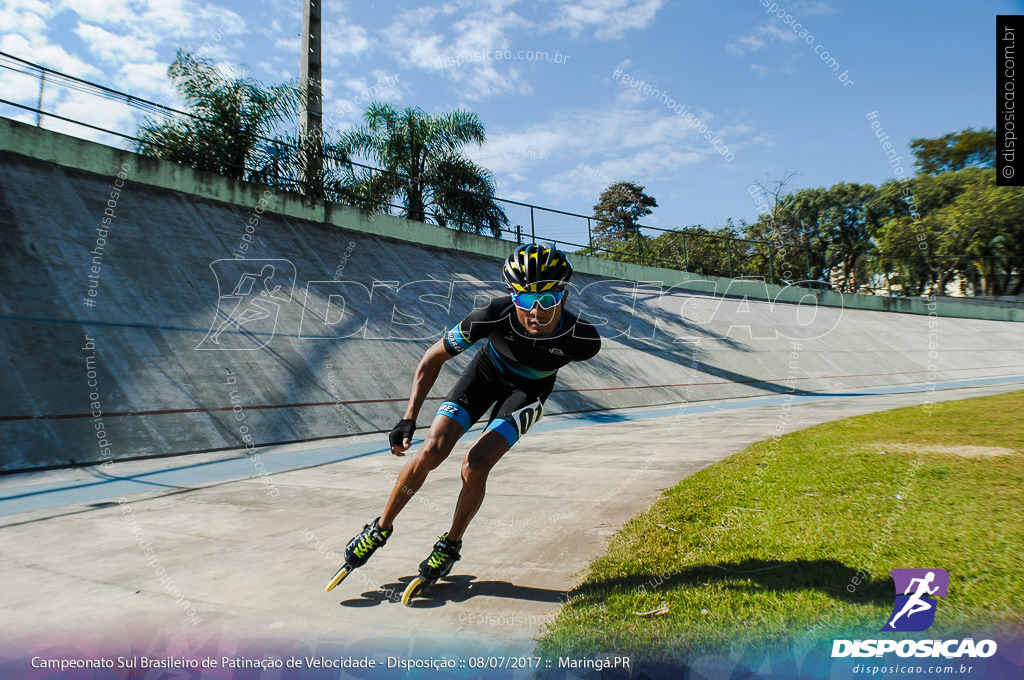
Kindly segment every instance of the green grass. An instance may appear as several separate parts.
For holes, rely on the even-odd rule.
[[[773,445],[764,441],[705,469],[665,492],[651,508],[630,520],[612,540],[605,555],[596,559],[540,641],[539,652],[546,657],[617,653],[645,659],[687,659],[701,653],[787,650],[843,636],[875,637],[892,610],[894,590],[888,571],[895,568],[943,567],[951,574],[948,596],[940,602],[934,626],[918,636],[939,637],[961,631],[1024,631],[1024,557],[1024,391],[1002,395],[936,404],[931,414],[919,406],[841,420],[789,434]],[[1017,453],[992,457],[965,457],[935,450],[947,446],[1003,447]],[[921,451],[898,450],[897,444],[921,446]],[[638,616],[665,606],[668,614]]]

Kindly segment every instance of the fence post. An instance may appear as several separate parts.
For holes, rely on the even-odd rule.
[[[531,204],[530,208],[531,226],[531,236],[532,242],[536,243],[535,227],[534,214],[534,208]]]
[[[689,261],[688,256],[687,239],[687,235],[684,231],[681,235],[682,244],[684,259],[684,271],[690,271]]]
[[[41,127],[42,110],[44,88],[45,82],[45,72],[40,70],[40,84],[37,108],[37,117],[36,126]]]
[[[731,237],[727,237],[726,242],[728,259],[729,271],[729,278],[733,278],[734,274],[733,269],[733,259],[731,249],[731,244],[733,240]]]
[[[812,280],[812,275],[810,259],[810,250],[809,246],[805,248],[805,260],[806,272],[807,280]]]
[[[281,186],[279,161],[281,153],[281,151],[277,141],[275,140],[273,144],[273,186]]]
[[[772,249],[770,243],[767,252],[768,250],[768,283],[774,283],[774,277],[772,255]]]
[[[522,244],[522,226],[516,223],[516,238],[517,244]]]
[[[593,243],[591,225],[591,218],[589,217],[587,218],[588,230],[588,246],[592,252],[593,250]]]
[[[636,234],[637,256],[637,263],[642,264],[641,242],[639,225],[636,228]]]

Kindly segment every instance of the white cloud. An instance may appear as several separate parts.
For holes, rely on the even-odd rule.
[[[247,30],[244,18],[229,9],[211,2],[199,2],[195,0],[106,0],[99,2],[92,0],[60,0],[60,8],[73,10],[82,20],[108,28],[120,28],[119,34],[140,38],[151,36],[179,41],[218,43],[224,36],[243,33]]]
[[[545,162],[550,158],[550,152],[542,149],[555,147],[555,140],[525,140],[523,135],[512,135],[489,140],[484,146],[466,148],[466,155],[476,163],[486,168],[496,175],[502,175],[516,182],[525,180],[524,172]]]
[[[521,78],[519,69],[509,68],[507,72],[503,72],[492,63],[485,62],[479,65],[452,74],[452,79],[459,84],[458,93],[470,101],[480,101],[489,97],[510,93],[526,95],[532,94],[532,89],[528,82]]]
[[[386,101],[396,101],[400,100],[404,93],[404,89],[400,74],[390,74],[382,70],[376,69],[371,71],[374,81],[371,94],[377,98]]]
[[[740,57],[745,53],[758,51],[775,42],[791,43],[798,40],[799,32],[793,30],[793,26],[799,24],[802,31],[806,28],[813,33],[813,28],[802,18],[813,16],[821,16],[835,14],[837,10],[830,3],[813,0],[799,0],[793,2],[791,6],[780,8],[793,19],[789,25],[781,18],[774,14],[768,15],[752,33],[738,38],[726,45],[726,52]],[[757,66],[754,70],[763,76],[768,70]]]
[[[492,0],[488,3],[461,2],[457,7],[451,4],[438,8],[422,8],[401,14],[385,31],[385,39],[392,56],[401,66],[433,71],[455,83],[458,96],[470,101],[478,101],[488,97],[509,93],[532,94],[532,89],[513,59],[521,47],[513,44],[509,34],[533,30],[532,24],[509,9],[515,3],[507,0]],[[457,8],[462,13],[450,27],[439,30],[429,26],[434,19],[451,15]]]
[[[576,110],[557,115],[551,120],[535,123],[521,130],[492,134],[484,148],[471,154],[481,164],[495,172],[503,186],[516,184],[516,179],[528,171],[533,178],[555,164],[562,169],[539,182],[538,189],[558,201],[567,197],[593,197],[612,182],[644,177],[647,182],[671,175],[682,168],[719,158],[717,151],[682,118],[672,112],[626,107],[617,102],[602,110]],[[735,125],[736,138],[750,129]],[[602,161],[589,160],[599,155]]]
[[[301,37],[297,35],[292,37],[279,37],[275,39],[273,46],[274,52],[283,53],[296,55],[296,63],[298,63],[298,56],[301,50]]]
[[[75,34],[89,47],[90,51],[104,61],[154,61],[157,56],[154,50],[154,41],[152,36],[117,35],[95,25],[80,22],[74,29]]]
[[[457,9],[453,4],[442,7],[426,7],[403,12],[382,32],[393,58],[404,66],[426,69],[434,69],[442,52],[441,46],[445,38],[443,33],[429,29],[430,23],[438,16],[451,14]]]
[[[726,51],[737,56],[741,56],[746,53],[759,51],[771,43],[776,42],[791,43],[798,40],[798,33],[788,26],[779,22],[769,21],[758,26],[752,34],[740,37],[733,42],[726,45]]]
[[[371,78],[355,77],[346,79],[339,84],[330,79],[325,79],[324,127],[341,132],[362,122],[362,115],[369,104],[375,101],[389,102],[396,104],[402,100],[406,90],[401,74],[389,74],[382,70],[372,70]]]
[[[342,83],[347,91],[357,93],[367,88],[367,82],[365,78],[359,77],[354,77],[343,80]]]
[[[364,106],[372,101],[397,101],[402,97],[403,89],[400,74],[390,74],[382,70],[376,69],[370,72],[370,78],[362,77],[353,77],[345,79],[342,83],[343,88],[348,94],[349,98]]]
[[[48,4],[37,0],[4,0],[0,5],[0,26],[9,27],[17,27],[17,31],[22,34],[34,35],[44,33],[48,26],[49,20],[55,13],[55,8]]]
[[[63,47],[50,44],[43,35],[35,34],[19,35],[15,34],[5,34],[0,37],[0,50],[52,69],[82,78],[98,75],[99,70],[92,65],[67,52]]]
[[[136,14],[130,7],[134,0],[104,0],[104,2],[96,2],[92,0],[62,0],[60,4],[61,9],[69,9],[75,12],[82,20],[94,23],[118,25],[129,22]]]
[[[372,52],[373,46],[367,30],[362,26],[352,23],[348,17],[341,17],[322,26],[323,40],[323,57],[325,65],[334,68],[344,67],[346,57],[352,57],[359,58]]]
[[[584,32],[593,31],[597,39],[618,39],[623,37],[627,31],[648,28],[663,4],[663,0],[570,0],[561,4],[556,20],[550,24],[549,29],[567,28],[574,37]]]
[[[457,38],[455,42],[459,53],[485,53],[490,50],[504,50],[510,48],[510,41],[506,34],[513,30],[528,27],[529,23],[511,11],[497,13],[477,11],[466,16],[452,25],[451,30]]]
[[[534,196],[533,192],[519,191],[512,191],[504,195],[503,198],[524,203],[529,203]]]
[[[837,13],[838,10],[830,3],[814,0],[797,0],[793,5],[791,14],[795,16],[831,15]]]
[[[39,98],[39,77],[34,73],[22,73],[5,69],[0,69],[0,92],[3,92],[3,98],[29,105],[35,110]]]
[[[444,40],[444,36],[440,34],[432,34],[428,35],[409,32],[405,35],[416,42],[409,45],[408,51],[404,54],[400,51],[394,54],[397,60],[404,65],[424,69],[440,68],[442,63],[442,44]],[[399,30],[403,27],[398,25]]]
[[[581,0],[557,4],[553,17],[532,21],[515,12],[516,0],[457,0],[439,7],[421,8],[399,14],[383,34],[390,55],[404,67],[433,71],[453,84],[457,96],[468,102],[475,102],[491,97],[510,94],[530,95],[534,92],[527,75],[537,68],[546,68],[544,57],[532,57],[535,45],[527,40],[532,36],[558,29],[568,29],[574,36],[583,30],[594,31],[599,38],[619,38],[628,30],[648,27],[664,0]],[[554,50],[547,48],[547,61],[551,63]],[[442,25],[444,20],[453,20],[449,26]]]
[[[87,123],[103,129],[129,134],[135,131],[137,122],[142,117],[122,102],[103,99],[86,92],[68,91],[51,109],[57,114],[79,122]],[[49,129],[115,146],[122,147],[126,144],[124,138],[108,135],[78,125],[44,117],[43,126]]]
[[[273,18],[267,25],[260,29],[260,32],[267,36],[271,36],[283,33],[284,30],[280,22],[277,18]]]
[[[124,64],[121,68],[122,79],[117,83],[117,88],[129,92],[146,92],[164,94],[169,94],[175,91],[167,76],[168,64],[154,62],[150,63]]]

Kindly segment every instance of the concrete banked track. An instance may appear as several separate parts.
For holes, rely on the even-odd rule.
[[[2,227],[0,355],[6,388],[0,395],[0,470],[34,470],[90,461],[106,465],[10,475],[0,479],[3,606],[24,614],[3,632],[27,649],[55,640],[46,631],[71,631],[96,645],[147,644],[156,630],[173,631],[159,653],[245,638],[417,654],[441,639],[522,651],[608,534],[681,477],[776,432],[844,415],[1017,388],[1024,373],[1023,326],[1012,321],[975,318],[976,310],[936,304],[942,316],[855,308],[870,305],[834,294],[719,280],[696,282],[679,273],[579,258],[569,306],[597,323],[605,341],[597,359],[562,369],[544,420],[499,466],[452,583],[439,585],[438,605],[405,610],[388,599],[446,527],[458,489],[458,464],[446,462],[402,517],[395,538],[372,562],[329,596],[320,591],[346,538],[378,513],[401,462],[384,453],[383,436],[404,410],[414,367],[426,347],[488,295],[498,294],[498,266],[513,244],[343,208],[306,205],[293,197],[0,120],[0,216]],[[419,420],[424,426],[468,357],[447,364]]]

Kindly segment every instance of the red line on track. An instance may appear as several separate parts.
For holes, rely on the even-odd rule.
[[[315,402],[229,407],[173,409],[142,411],[111,412],[102,414],[103,418],[164,415],[192,413],[211,413],[241,410],[245,411],[316,407],[322,406],[406,402],[407,398],[377,399]],[[686,383],[569,389],[557,389],[552,392],[578,392],[634,390],[734,384],[769,383],[800,380],[890,376],[928,373],[928,370],[913,371],[808,377],[736,380],[695,383]],[[92,418],[92,412],[71,414],[27,415],[0,416],[0,422],[71,419]],[[988,370],[1012,368],[1019,368],[1023,365],[1018,365],[952,369],[945,369],[941,372]],[[442,397],[427,397],[427,401],[440,400]]]

